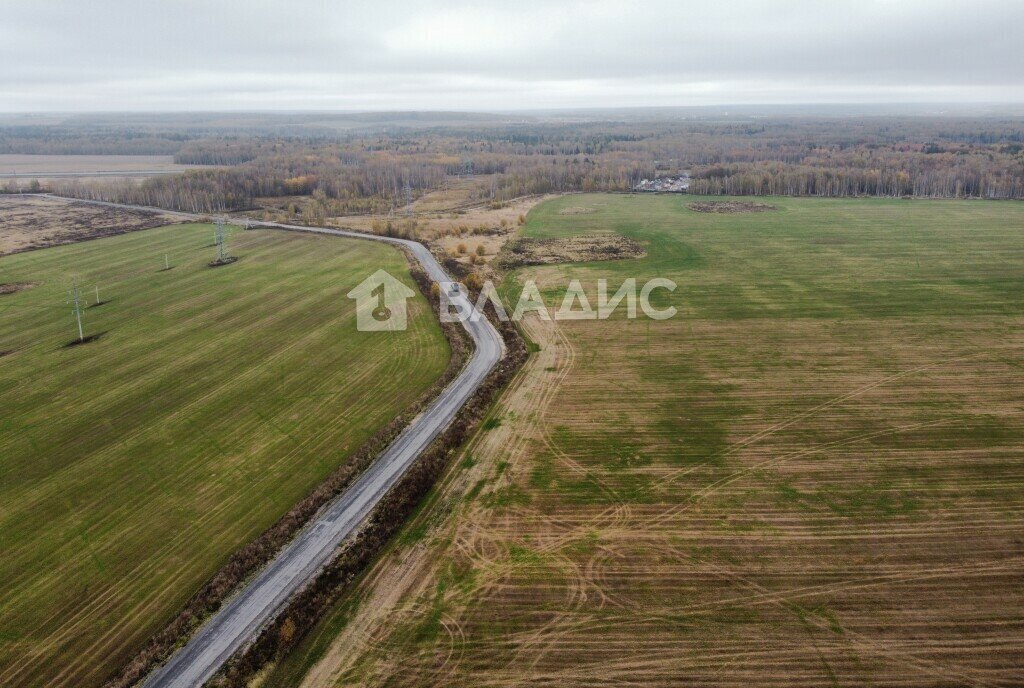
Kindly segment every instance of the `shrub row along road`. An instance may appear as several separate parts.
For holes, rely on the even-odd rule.
[[[502,355],[502,339],[485,317],[463,323],[476,346],[471,358],[459,375],[424,412],[417,416],[350,488],[332,502],[248,584],[198,630],[191,640],[143,683],[148,688],[180,688],[200,686],[212,677],[231,656],[255,637],[263,626],[274,617],[291,597],[313,579],[329,561],[337,548],[353,531],[428,445],[450,424],[457,412],[483,382]],[[254,221],[256,226],[388,242],[408,249],[433,281],[443,284],[452,280],[425,246],[417,242],[337,230]],[[464,290],[450,297],[462,312],[471,307]],[[158,209],[94,202],[103,205],[151,211]],[[195,220],[195,215],[175,213]]]

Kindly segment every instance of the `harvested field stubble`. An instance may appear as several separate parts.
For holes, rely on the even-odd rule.
[[[647,685],[652,686],[1017,685],[1024,672],[1024,453],[1023,359],[1024,355],[1024,207],[1005,203],[770,199],[778,212],[746,214],[694,213],[673,197],[577,196],[539,205],[530,215],[525,235],[544,239],[613,230],[648,246],[642,261],[533,268],[518,275],[581,280],[669,277],[680,285],[668,299],[680,314],[667,321],[612,319],[528,325],[540,349],[494,411],[501,424],[478,434],[432,504],[399,538],[408,543],[375,566],[351,604],[321,627],[266,683],[274,686],[412,685]],[[569,204],[600,207],[596,214],[561,215]]]
[[[132,231],[162,226],[181,221],[177,217],[160,213],[105,207],[71,201],[59,198],[39,196],[0,195],[0,255],[14,253],[120,234]]]

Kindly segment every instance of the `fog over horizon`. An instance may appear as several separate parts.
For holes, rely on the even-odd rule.
[[[882,103],[1024,103],[1024,3],[1007,0],[944,2],[873,0],[839,6],[801,0],[779,3],[745,1],[722,4],[653,0],[647,2],[595,1],[446,2],[419,0],[386,4],[366,2],[231,0],[214,5],[196,0],[175,0],[157,5],[136,0],[93,1],[47,0],[6,5],[0,25],[0,112],[283,110],[442,110],[487,111],[749,104]]]

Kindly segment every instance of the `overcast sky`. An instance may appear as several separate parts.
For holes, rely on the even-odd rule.
[[[841,102],[1024,102],[1024,2],[1020,0],[853,0],[686,1],[434,0],[0,0],[0,111],[283,109],[379,110],[384,109],[506,110],[531,108]]]

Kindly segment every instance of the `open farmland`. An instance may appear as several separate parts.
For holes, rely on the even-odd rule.
[[[593,295],[596,279],[671,277],[679,288],[656,303],[680,309],[674,319],[541,322],[531,317],[524,328],[540,347],[417,519],[326,621],[264,681],[263,686],[768,685],[1015,686],[1024,674],[1024,205],[945,201],[764,199],[775,208],[761,212],[697,212],[686,207],[694,198],[588,195],[550,201],[531,210],[524,234],[538,239],[617,232],[645,245],[646,257],[628,261],[523,268],[509,282],[534,277],[553,306],[569,278],[579,278]]]
[[[142,174],[170,173],[188,170],[194,166],[175,164],[173,155],[51,155],[11,154],[0,154],[0,179],[9,178],[32,178],[43,179],[68,176],[87,177],[91,175],[102,176],[111,176],[122,175],[126,177]]]
[[[95,205],[55,197],[37,196],[0,195],[0,256],[14,253],[120,234],[141,229],[154,228],[181,221],[179,217],[169,214]]]
[[[128,660],[151,634],[163,627],[232,552],[264,531],[379,429],[418,399],[446,367],[449,347],[424,297],[411,300],[408,333],[358,333],[350,289],[380,267],[410,283],[405,258],[392,248],[369,242],[267,230],[236,231],[229,242],[237,263],[213,269],[212,226],[180,225],[0,258],[0,283],[16,286],[0,294],[0,556],[0,686],[96,686]],[[73,282],[83,287],[85,334],[99,339],[70,347],[76,329],[66,298]],[[93,305],[97,284],[101,305]]]

